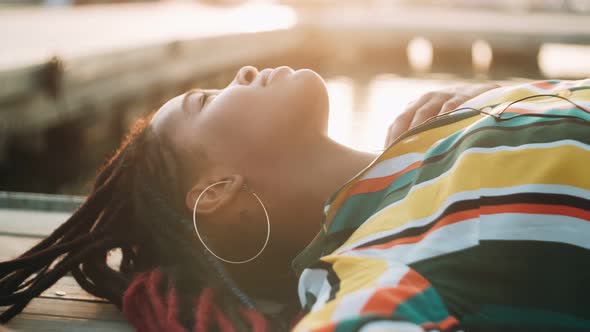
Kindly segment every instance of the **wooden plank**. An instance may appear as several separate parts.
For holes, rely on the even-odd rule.
[[[43,293],[40,297],[33,299],[25,309],[7,326],[22,331],[122,331],[129,331],[130,327],[116,307],[83,291],[76,283],[72,277],[64,277],[55,285]],[[66,292],[66,296],[58,296],[55,291]],[[1,313],[5,308],[0,308]]]
[[[108,109],[104,103],[114,103],[137,96],[141,91],[147,91],[156,86],[173,86],[183,80],[197,80],[238,66],[285,53],[296,48],[303,39],[300,30],[281,30],[252,34],[243,34],[170,43],[137,50],[129,50],[124,53],[117,53],[72,60],[68,63],[63,80],[64,98],[66,106],[75,111],[88,109],[87,105],[102,105],[102,109]],[[128,55],[143,54],[134,56]]]
[[[0,191],[0,235],[14,235],[30,237],[45,237],[68,219],[73,211],[86,199],[82,196],[55,195],[45,194],[10,192],[4,192]]]
[[[98,298],[84,291],[77,283],[73,277],[69,276],[65,276],[59,280],[52,286],[42,293],[40,296],[50,298],[77,300],[95,301],[104,302],[104,299]],[[35,238],[0,236],[0,261],[4,261],[15,258],[30,248],[40,240]],[[114,251],[109,258],[110,266],[115,266],[114,262],[120,260],[120,253]]]
[[[66,276],[62,278],[55,284],[42,293],[40,297],[51,299],[57,299],[76,300],[80,301],[103,302],[109,302],[105,299],[99,298],[92,295],[88,293],[80,287],[73,277],[69,276]]]
[[[17,257],[32,247],[41,240],[40,238],[30,237],[22,237],[16,236],[0,235],[0,261],[6,261]],[[2,225],[1,221],[0,225]]]
[[[90,54],[99,54],[118,49],[129,49],[179,39],[188,39],[285,28],[295,23],[294,13],[285,7],[273,4],[257,4],[221,8],[192,1],[186,2],[162,2],[123,4],[106,4],[98,6],[66,6],[47,10],[43,8],[0,10],[0,40],[4,41],[0,59],[0,68],[13,68],[41,62],[53,55],[59,55],[67,61],[74,58]],[[12,38],[18,32],[19,39]],[[105,32],[105,22],[109,23]]]
[[[71,276],[65,276],[52,286],[46,290],[38,297],[32,300],[19,317],[12,322],[9,327],[25,331],[55,331],[93,331],[97,330],[112,331],[129,331],[128,325],[124,322],[124,318],[115,306],[84,291]],[[0,256],[10,255],[14,257],[28,249],[41,239],[35,238],[11,236],[0,236]],[[110,258],[116,260],[120,259],[120,255],[116,251]],[[7,257],[0,257],[0,261],[5,261]],[[1,313],[5,308],[0,308]],[[46,329],[44,324],[48,324]]]
[[[64,277],[53,286],[41,294],[41,296],[32,300],[24,310],[12,321],[6,326],[21,331],[128,331],[132,330],[122,315],[116,307],[102,299],[97,298],[87,293],[79,287],[72,277]],[[58,290],[64,296],[57,295]],[[1,313],[6,308],[0,308]]]
[[[0,71],[0,100],[5,101],[20,98],[29,94],[33,91],[38,89],[39,85],[36,79],[40,70],[41,70],[42,65],[34,65],[29,67]]]
[[[80,108],[74,107],[70,107],[64,99],[54,99],[42,91],[35,91],[26,96],[28,97],[15,102],[4,105],[0,100],[0,126],[6,135],[22,134],[22,135],[38,133],[43,130],[62,123],[74,120],[86,119],[87,120],[93,116],[92,112],[88,112],[89,118],[83,118],[86,113],[80,112]],[[94,107],[102,105],[95,105],[85,104],[84,107]]]
[[[34,246],[37,243],[41,240],[41,238],[35,237],[5,235],[0,235],[0,261],[6,261],[17,257]],[[107,259],[107,263],[110,267],[115,269],[118,268],[121,258],[121,252],[118,250],[111,250]]]
[[[65,276],[56,282],[56,283],[41,294],[42,297],[75,300],[80,300],[104,302],[106,300],[93,296],[82,289],[77,283],[73,277],[69,276]],[[31,247],[40,240],[39,239],[33,238],[24,238],[16,237],[0,236],[0,261],[5,261],[16,257]],[[118,254],[113,260],[120,259]]]
[[[124,321],[125,319],[120,311],[113,305],[108,303],[87,301],[69,300],[39,297],[34,299],[24,308],[23,313],[61,317],[84,319],[95,319],[109,321]],[[4,311],[6,307],[1,307],[0,312]]]
[[[45,315],[27,314],[20,314],[5,326],[18,331],[32,331],[55,332],[109,332],[113,331],[122,332],[130,332],[135,330],[127,323],[122,321],[108,321],[92,319],[78,319],[62,317],[57,317]]]
[[[83,290],[71,276],[65,276],[59,280],[28,305],[24,312],[57,316],[80,318],[91,318],[95,316],[110,320],[117,319],[121,319],[115,307],[106,303],[106,300],[94,296]],[[0,236],[1,249],[0,252],[3,256],[8,252],[12,252],[15,257],[36,243],[39,239],[34,238],[18,237]],[[118,260],[120,256],[116,252],[112,255],[113,260]],[[7,259],[3,257],[0,257],[0,262]]]
[[[19,331],[133,331],[117,308],[104,299],[98,298],[84,291],[71,276],[65,276],[30,302],[20,315],[6,326]],[[14,235],[0,235],[0,261],[4,261],[18,256],[33,246],[70,216],[70,212],[43,211],[38,209],[46,208],[50,210],[68,210],[76,206],[82,198],[73,198],[69,196],[7,193],[2,198],[10,197],[11,201],[4,200],[4,206],[16,206],[22,208],[29,207],[36,210],[29,210],[4,208],[0,209],[0,233]],[[109,256],[108,262],[110,266],[116,266],[121,257],[119,251],[113,251]],[[7,308],[0,308],[0,313]]]
[[[39,297],[50,299],[59,299],[96,302],[108,302],[106,299],[100,298],[90,294],[81,288],[72,276],[64,276],[59,280],[52,286],[43,292],[41,294]]]
[[[18,192],[0,191],[0,208],[44,211],[67,212],[72,212],[84,202],[85,198],[84,196],[61,195],[53,194],[32,193]]]
[[[59,79],[60,93],[56,99],[41,91],[32,91],[23,98],[5,105],[0,98],[0,127],[6,135],[34,133],[67,120],[82,118],[89,119],[107,116],[118,103],[136,99],[143,94],[169,86],[172,91],[179,82],[193,81],[205,78],[213,74],[235,69],[239,66],[277,56],[295,50],[305,38],[301,29],[292,29],[211,37],[202,39],[167,42],[153,46],[145,46],[140,48],[72,59],[64,62],[64,70]]]
[[[471,36],[489,41],[508,42],[521,49],[527,46],[529,40],[539,43],[554,42],[587,44],[590,40],[590,22],[585,15],[573,15],[565,13],[539,13],[520,15],[508,12],[494,11],[475,9],[442,8],[413,6],[344,6],[337,8],[299,10],[298,25],[304,25],[320,31],[331,30],[370,30],[381,33],[382,38],[389,38],[402,35],[433,37],[437,36],[448,42],[461,40],[463,34],[467,33]],[[499,26],[496,22],[503,22]]]
[[[63,212],[49,212],[25,210],[11,209],[4,208],[0,210],[0,235],[18,235],[32,237],[44,237],[50,233],[69,218],[71,214]]]
[[[39,297],[49,299],[62,299],[83,301],[87,301],[99,303],[108,303],[108,300],[96,297],[88,293],[79,286],[73,277],[66,276],[61,279],[55,284],[42,293]]]

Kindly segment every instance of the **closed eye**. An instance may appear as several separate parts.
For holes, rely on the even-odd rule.
[[[210,94],[208,93],[203,91],[200,98],[201,108],[203,107],[210,96]]]
[[[181,104],[182,109],[187,111],[188,113],[189,105],[189,98],[192,94],[197,93],[199,94],[198,98],[198,103],[200,103],[200,107],[199,107],[201,110],[210,99],[218,94],[220,90],[204,90],[196,88],[186,92],[182,100]]]

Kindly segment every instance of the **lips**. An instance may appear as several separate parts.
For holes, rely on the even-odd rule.
[[[264,71],[260,72],[260,79],[261,83],[265,86],[269,85],[272,80],[273,80],[275,76],[279,75],[278,73],[282,71],[286,71],[293,72],[293,71],[290,67],[286,66],[282,66],[276,68],[272,70],[269,70],[265,69]]]
[[[270,73],[271,75],[273,71],[274,73],[274,69],[272,72],[266,72],[262,73],[261,82],[262,80],[262,85],[264,86],[268,85]]]
[[[293,71],[294,70],[287,66],[276,67],[273,71],[271,71],[267,78],[266,83],[269,84],[273,79],[273,78],[277,76],[279,72],[283,71],[287,71],[292,73]]]
[[[277,71],[278,73],[278,68],[272,71],[264,78],[266,78],[265,82],[267,86],[268,85],[276,73]]]

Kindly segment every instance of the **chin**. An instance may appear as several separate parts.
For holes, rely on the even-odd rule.
[[[281,112],[273,112],[272,117],[277,120],[280,128],[284,128],[282,132],[292,136],[293,132],[311,134],[309,133],[327,134],[329,107],[329,102],[326,84],[321,76],[312,70],[308,69],[302,69],[290,73],[279,78],[272,80],[271,85],[273,98],[278,98],[277,102],[277,106],[271,109],[281,109]]]
[[[292,74],[304,81],[308,84],[313,85],[320,85],[324,88],[322,89],[327,91],[324,79],[317,73],[314,71],[310,69],[301,69],[296,71]]]
[[[303,97],[304,105],[309,111],[314,113],[321,117],[325,117],[326,127],[329,107],[328,91],[324,79],[316,72],[310,69],[301,69],[294,72],[295,79],[301,82],[302,93]]]
[[[304,69],[296,72],[301,72],[301,74],[308,81],[309,89],[313,91],[313,92],[308,100],[307,107],[309,107],[309,111],[313,113],[313,117],[317,123],[320,131],[327,135],[328,128],[329,108],[328,90],[325,81],[319,74],[312,70],[308,69]]]

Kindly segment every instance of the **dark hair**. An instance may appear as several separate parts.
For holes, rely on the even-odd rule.
[[[169,142],[155,134],[149,124],[151,115],[136,122],[121,145],[99,170],[90,193],[70,218],[49,236],[16,259],[0,263],[0,305],[9,307],[0,316],[0,324],[7,322],[20,312],[33,299],[69,272],[81,286],[93,295],[107,299],[118,307],[135,327],[142,330],[165,330],[173,325],[191,329],[223,328],[230,322],[235,330],[266,330],[268,326],[265,318],[255,311],[251,301],[235,284],[218,261],[212,258],[193,237],[191,212],[184,208],[184,194],[199,172],[194,163],[181,156]],[[122,253],[119,269],[107,265],[107,256],[112,249],[119,249]],[[204,154],[196,153],[191,157],[201,165],[205,162]],[[160,313],[161,320],[152,313],[162,307],[168,313]]]

